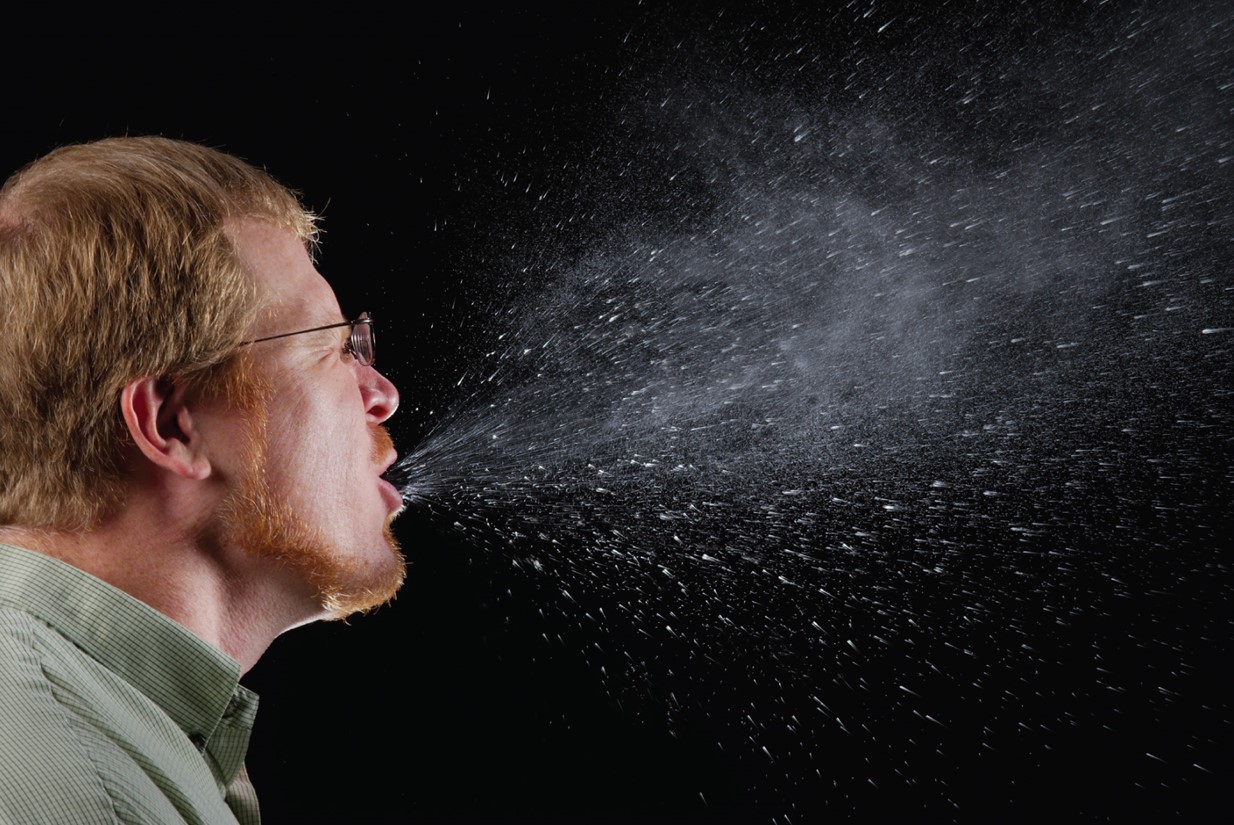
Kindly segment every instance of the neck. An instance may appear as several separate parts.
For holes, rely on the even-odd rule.
[[[275,638],[287,629],[323,617],[306,585],[268,559],[257,559],[236,549],[205,546],[192,530],[141,511],[145,508],[132,507],[88,532],[66,532],[0,526],[0,541],[52,556],[99,578],[156,609],[239,662],[244,673],[254,665]]]

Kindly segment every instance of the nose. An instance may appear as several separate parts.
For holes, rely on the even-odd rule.
[[[361,368],[360,387],[367,417],[371,424],[380,424],[393,415],[399,404],[399,394],[394,384],[374,368],[370,366]]]

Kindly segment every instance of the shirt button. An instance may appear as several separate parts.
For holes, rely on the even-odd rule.
[[[201,734],[192,734],[189,738],[192,744],[196,747],[198,751],[204,753],[206,749],[206,737]]]

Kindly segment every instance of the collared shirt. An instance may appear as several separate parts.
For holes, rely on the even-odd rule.
[[[78,569],[45,555],[0,544],[0,822],[5,825],[125,823],[259,824],[257,800],[243,764],[257,705],[257,695],[238,684],[240,664],[175,622],[127,594]]]

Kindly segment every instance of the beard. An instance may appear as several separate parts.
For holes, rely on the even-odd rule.
[[[391,526],[397,512],[388,516],[383,527],[383,538],[390,555],[387,564],[365,563],[345,548],[333,548],[289,506],[274,495],[266,474],[267,458],[264,410],[254,410],[251,425],[252,456],[238,490],[228,495],[221,508],[222,537],[227,546],[273,561],[296,574],[314,590],[329,619],[343,619],[355,613],[370,611],[391,601],[405,579],[405,562]],[[392,449],[392,440],[383,426],[373,425],[372,460],[379,463]]]

